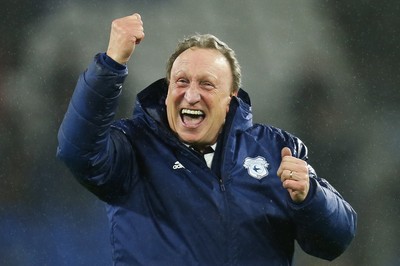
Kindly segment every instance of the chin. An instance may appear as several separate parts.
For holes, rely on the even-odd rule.
[[[201,139],[201,138],[193,136],[183,135],[179,135],[179,139],[183,142],[190,145],[199,145],[204,144],[204,140]]]
[[[179,139],[183,142],[187,144],[191,144],[189,145],[195,144],[199,142],[199,140],[195,138],[191,138],[179,136]]]

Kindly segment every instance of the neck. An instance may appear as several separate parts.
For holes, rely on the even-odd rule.
[[[215,143],[211,145],[203,145],[199,146],[193,145],[189,146],[198,152],[202,154],[204,154],[211,153],[215,151],[216,145],[218,143]]]

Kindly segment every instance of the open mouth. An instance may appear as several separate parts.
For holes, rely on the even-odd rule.
[[[181,119],[184,125],[188,127],[193,127],[197,126],[204,120],[205,116],[204,112],[200,110],[188,109],[181,109],[181,111],[180,113]]]

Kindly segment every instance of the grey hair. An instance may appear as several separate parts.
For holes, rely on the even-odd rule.
[[[225,43],[221,41],[213,35],[209,34],[195,34],[179,42],[174,53],[172,54],[167,62],[166,69],[166,78],[168,83],[170,82],[170,78],[172,66],[178,56],[186,50],[193,47],[207,49],[214,49],[220,52],[229,62],[232,73],[232,78],[233,82],[232,87],[232,92],[237,92],[241,85],[241,71],[240,66],[237,59],[234,51]]]

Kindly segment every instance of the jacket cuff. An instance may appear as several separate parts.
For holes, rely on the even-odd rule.
[[[99,59],[100,63],[101,63],[112,71],[118,72],[119,71],[125,71],[127,68],[127,66],[119,63],[114,60],[105,53],[101,53]]]
[[[118,96],[121,92],[123,83],[128,74],[128,70],[126,67],[120,70],[114,68],[106,63],[103,57],[105,53],[100,53],[95,56],[93,61],[85,72],[84,77],[85,82],[89,87],[94,89],[97,93],[106,98],[113,98]]]
[[[288,203],[289,207],[293,212],[294,219],[300,219],[308,223],[310,219],[314,222],[318,221],[325,218],[325,215],[330,215],[325,213],[325,211],[321,214],[321,209],[329,211],[329,207],[325,205],[327,204],[327,199],[328,195],[325,195],[325,192],[314,178],[310,178],[310,189],[308,194],[305,200],[300,203],[296,203],[290,200]]]

